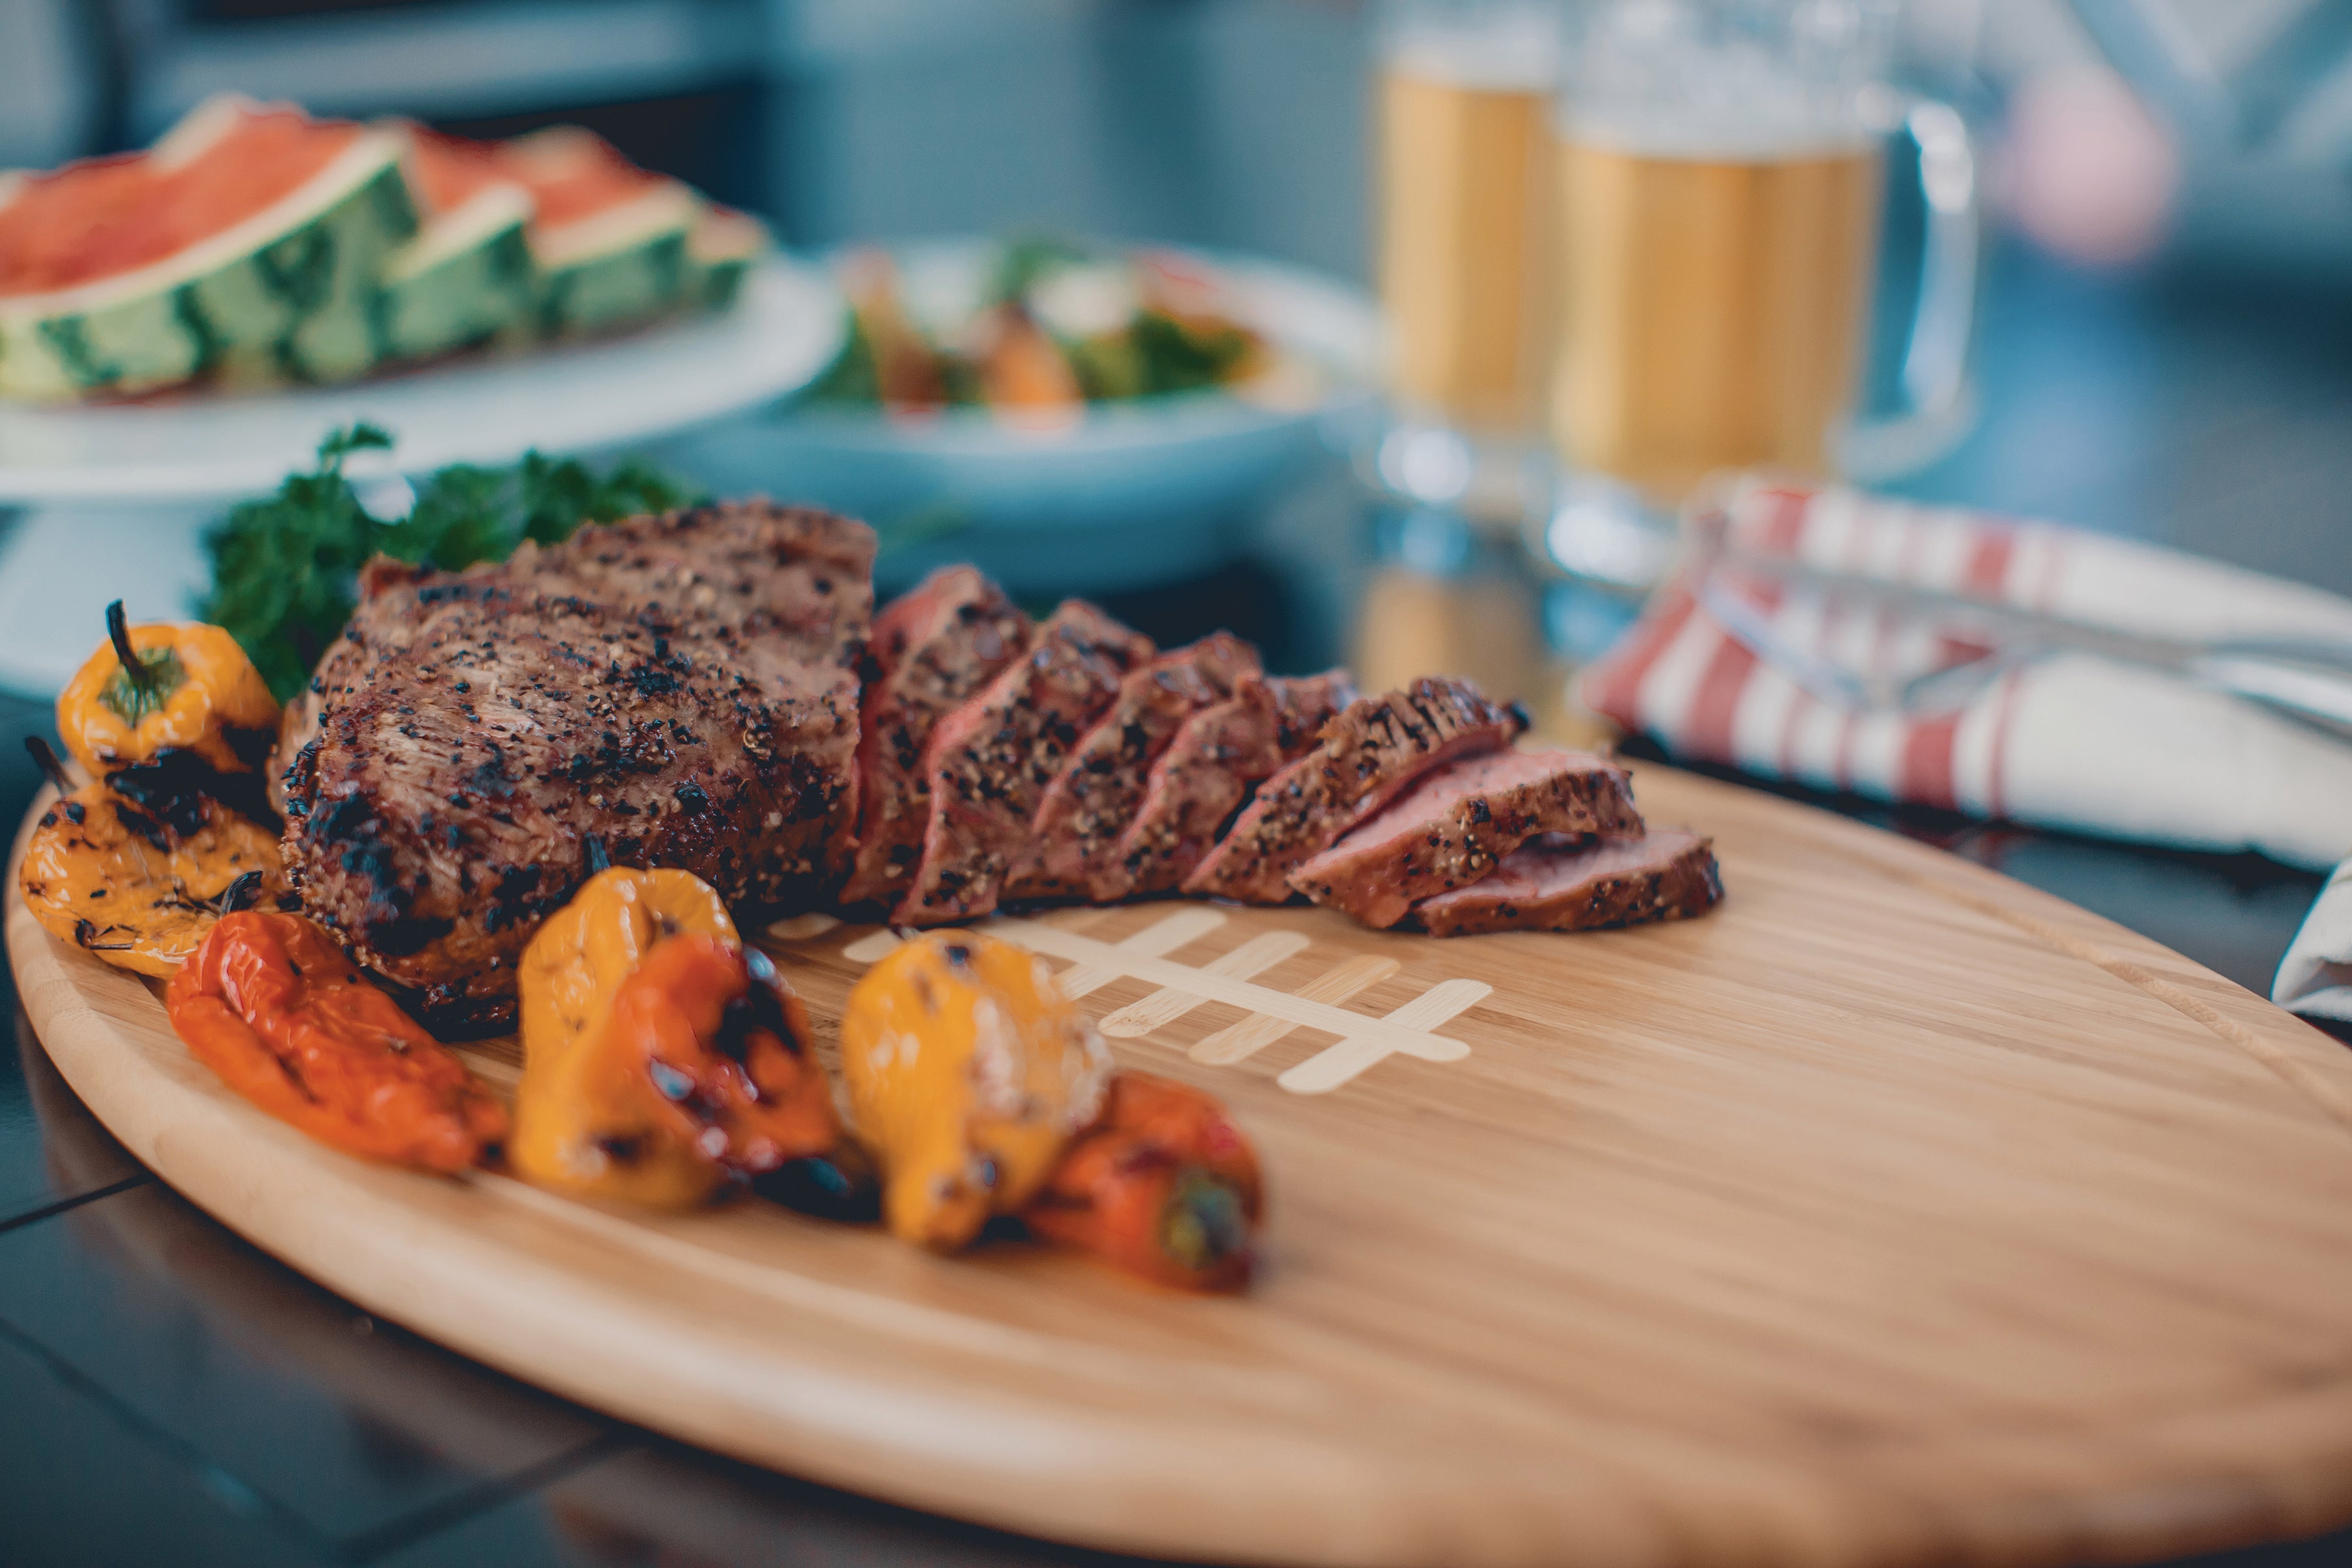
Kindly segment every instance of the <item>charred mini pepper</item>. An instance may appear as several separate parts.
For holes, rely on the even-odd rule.
[[[279,710],[267,685],[233,637],[220,626],[162,623],[129,626],[119,600],[107,609],[109,639],[89,658],[58,698],[57,721],[67,749],[93,775],[175,751],[192,752],[223,773],[257,769],[275,742]]]
[[[596,1033],[532,1058],[519,1090],[509,1162],[527,1179],[579,1194],[659,1206],[681,1206],[704,1201],[726,1184],[831,1149],[838,1135],[829,1086],[813,1053],[805,1009],[764,955],[709,932],[689,932],[659,940],[613,993],[606,1018]]]
[[[60,795],[40,817],[27,843],[19,878],[26,906],[44,928],[118,966],[163,978],[177,973],[223,913],[256,903],[274,904],[286,891],[277,836],[212,801],[194,798],[160,815],[98,783],[76,789],[45,743],[27,742]]]
[[[601,1031],[619,986],[636,970],[657,942],[671,936],[701,932],[740,946],[740,937],[720,895],[697,877],[682,870],[610,868],[590,878],[563,909],[545,922],[526,949],[518,976],[520,1003],[520,1031],[527,1068]]]
[[[902,1239],[944,1250],[970,1244],[992,1215],[1016,1214],[1035,1195],[1071,1135],[1095,1120],[1108,1069],[1108,1054],[1093,1024],[1066,1001],[1041,960],[1013,943],[967,931],[929,932],[900,946],[864,975],[848,998],[842,1026],[842,1071],[855,1132],[881,1167],[886,1223]]]
[[[1091,1253],[1114,1266],[1166,1285],[1204,1290],[1233,1290],[1246,1284],[1254,1265],[1255,1234],[1263,1213],[1263,1185],[1255,1152],[1215,1100],[1196,1089],[1150,1075],[1122,1071],[1112,1078],[1102,1115],[1096,1124],[1073,1142],[1024,1219],[1039,1238]]]
[[[372,984],[322,929],[298,915],[247,910],[222,917],[168,987],[167,1004],[173,1026],[194,1055],[256,1105],[323,1142],[362,1157],[449,1173],[463,1170],[505,1136],[507,1115],[496,1099],[472,1079],[461,1062]]]

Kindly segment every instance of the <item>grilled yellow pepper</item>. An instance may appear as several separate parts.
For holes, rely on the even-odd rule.
[[[583,1194],[667,1207],[701,1202],[728,1179],[728,1173],[690,1148],[691,1138],[648,1137],[635,1082],[651,1071],[646,1060],[621,1068],[601,1049],[616,998],[660,942],[687,934],[713,939],[730,951],[740,951],[740,935],[717,890],[685,870],[611,868],[591,878],[567,905],[542,926],[525,951],[518,976],[524,1070],[517,1093],[509,1161],[526,1179]]]
[[[839,1136],[829,1085],[814,1057],[805,1009],[763,954],[708,932],[689,932],[656,939],[643,961],[616,988],[603,1026],[547,1060],[530,1062],[519,1095],[510,1161],[529,1179],[581,1194],[670,1208],[698,1204],[731,1184],[831,1150]]]
[[[207,799],[186,799],[161,816],[98,783],[75,788],[45,744],[33,742],[29,747],[58,789],[58,797],[41,816],[28,840],[19,879],[27,908],[46,929],[115,965],[162,978],[173,975],[225,911],[258,903],[273,910],[285,889],[277,835]]]
[[[641,965],[654,943],[665,937],[691,932],[712,935],[738,947],[741,941],[722,898],[710,886],[686,870],[613,868],[601,871],[584,883],[566,906],[544,923],[526,949],[519,973],[520,1034],[527,1066],[551,1059],[603,1027],[619,985]]]
[[[92,774],[153,759],[166,751],[191,751],[222,773],[249,772],[257,767],[275,742],[279,710],[261,677],[229,632],[209,625],[162,623],[128,626],[119,600],[108,609],[109,639],[85,663],[58,698],[57,722],[68,752]]]
[[[1020,1212],[1039,1193],[1071,1136],[1093,1121],[1101,1106],[1110,1063],[1097,1030],[1064,997],[1042,961],[1014,944],[964,931],[928,933],[901,946],[867,972],[848,998],[842,1027],[843,1076],[855,1133],[881,1168],[886,1223],[902,1239],[946,1251],[969,1244],[991,1216]]]

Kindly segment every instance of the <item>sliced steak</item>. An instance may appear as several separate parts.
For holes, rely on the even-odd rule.
[[[823,901],[842,875],[854,807],[857,662],[870,615],[871,531],[827,513],[749,502],[592,528],[561,547],[523,549],[506,566],[383,584],[361,605],[347,639],[369,657],[331,656],[338,678],[320,695],[319,730],[289,769],[286,864],[310,914],[338,932],[364,964],[456,1021],[490,1022],[511,1014],[515,963],[541,921],[566,901],[596,859],[688,868],[740,904],[789,908]]]
[[[1184,891],[1255,903],[1281,903],[1293,896],[1287,879],[1293,870],[1396,796],[1423,774],[1456,758],[1500,749],[1527,726],[1524,710],[1496,705],[1466,680],[1425,677],[1402,691],[1357,700],[1323,728],[1318,746],[1267,780],[1226,835],[1183,882]]]
[[[1495,870],[1504,857],[1538,835],[1638,838],[1643,830],[1625,773],[1599,755],[1562,751],[1523,751],[1507,748],[1455,761],[1424,775],[1384,808],[1290,873],[1290,885],[1313,901],[1338,908],[1373,927],[1394,926],[1416,902],[1478,881]]]
[[[1145,798],[1151,766],[1192,715],[1232,697],[1240,683],[1263,672],[1255,651],[1229,634],[1221,633],[1159,657],[1128,674],[1112,706],[1084,737],[1045,792],[1031,826],[1030,839],[1005,877],[1004,899],[1075,899],[1111,903],[1125,896],[1127,882],[1119,862],[1119,842]]]
[[[1654,829],[1641,838],[1584,842],[1549,838],[1534,839],[1504,858],[1493,875],[1416,904],[1412,918],[1423,929],[1439,937],[1504,931],[1576,931],[1675,920],[1702,913],[1721,900],[1723,889],[1710,841],[1684,829]]]
[[[1036,630],[1028,653],[1002,670],[981,693],[935,724],[924,758],[931,795],[922,855],[892,919],[897,924],[923,926],[984,915],[997,907],[1004,874],[1028,841],[1029,827],[1045,794],[1085,734],[1113,704],[1127,673],[1153,656],[1151,642],[1082,600],[1067,600]]]
[[[1188,717],[1150,772],[1142,801],[1116,847],[1115,870],[1098,882],[1096,897],[1105,900],[1174,890],[1210,850],[1247,796],[1249,788],[1311,749],[1320,728],[1357,697],[1347,672],[1336,670],[1307,678],[1244,678],[1233,697]]]
[[[844,904],[896,903],[919,859],[929,818],[929,785],[922,759],[936,722],[976,695],[1029,645],[1030,622],[999,587],[968,564],[940,568],[877,615],[869,640],[858,749],[859,820],[855,866],[841,896]]]

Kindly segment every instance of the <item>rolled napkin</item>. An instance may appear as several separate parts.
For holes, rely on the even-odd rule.
[[[2220,851],[2252,849],[2296,866],[2325,869],[2352,856],[2352,747],[2313,728],[2167,673],[2069,652],[2008,670],[1956,711],[1928,715],[1840,710],[1765,662],[1711,617],[1686,576],[1664,586],[1626,637],[1582,678],[1585,703],[1627,728],[1652,733],[1673,753],[1814,785],[2097,835]],[[2052,525],[1752,479],[1727,489],[1722,521],[1730,551],[1990,601],[2122,632],[2169,638],[2307,637],[2352,642],[2352,601],[2183,553]],[[1963,661],[1982,649],[1874,608],[1725,566],[1723,579],[1782,642],[1851,668],[1906,676]],[[2345,883],[2344,939],[2335,950],[2352,962],[2352,882]]]
[[[2330,877],[2286,952],[2273,983],[2273,1000],[2284,1008],[2303,1015],[2352,1023],[2352,861],[2346,862]]]

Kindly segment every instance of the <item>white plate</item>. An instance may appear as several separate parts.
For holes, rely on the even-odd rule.
[[[717,425],[677,447],[676,461],[714,491],[788,494],[869,519],[890,539],[900,526],[948,530],[931,542],[893,549],[882,566],[886,579],[901,580],[940,561],[971,559],[1018,591],[1101,590],[1171,578],[1216,564],[1251,509],[1318,454],[1351,439],[1374,414],[1382,337],[1374,302],[1346,282],[1271,261],[1185,251],[1230,284],[1239,316],[1295,359],[1315,366],[1321,386],[1304,399],[1278,406],[1217,391],[1093,405],[1075,423],[1048,430],[1014,426],[987,410],[965,408],[914,418],[863,408],[801,403],[773,414]],[[896,247],[892,253],[907,275],[962,271],[975,279],[995,251],[991,241],[959,239]]]
[[[551,348],[516,357],[476,359],[347,386],[242,396],[200,395],[152,403],[0,409],[0,503],[217,502],[272,491],[289,471],[308,466],[320,438],[332,427],[364,419],[393,432],[399,444],[391,455],[353,460],[352,471],[420,473],[453,462],[510,463],[529,448],[582,452],[668,434],[783,396],[805,384],[838,353],[844,321],[839,294],[822,270],[774,258],[751,273],[733,310],[611,341]]]

